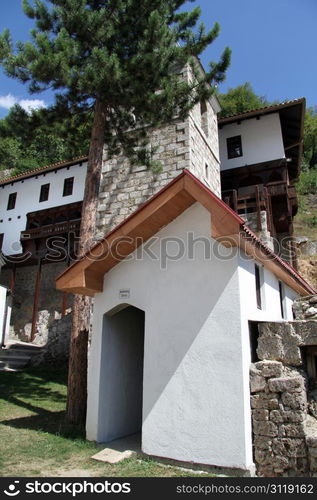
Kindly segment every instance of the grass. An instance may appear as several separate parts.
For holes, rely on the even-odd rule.
[[[132,477],[170,477],[191,476],[195,474],[175,467],[165,467],[151,459],[141,459],[134,457],[127,459],[116,465],[101,463],[91,460],[91,456],[101,449],[94,443],[85,441],[83,430],[66,425],[65,419],[66,387],[66,369],[33,369],[23,372],[0,372],[0,440],[1,444],[0,465],[0,475],[17,477],[30,476],[61,476]]]

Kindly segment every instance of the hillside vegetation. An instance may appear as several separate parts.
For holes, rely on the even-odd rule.
[[[302,171],[297,187],[299,203],[299,209],[294,221],[294,233],[296,237],[308,238],[308,242],[317,242],[317,168]],[[312,255],[301,254],[300,247],[299,245],[299,270],[304,277],[310,282],[315,289],[317,289],[317,251],[313,252]]]

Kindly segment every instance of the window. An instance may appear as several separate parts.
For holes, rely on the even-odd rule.
[[[67,196],[72,195],[73,191],[73,189],[74,177],[69,177],[71,178],[66,178],[64,181],[63,196]]]
[[[234,158],[243,156],[242,148],[241,135],[237,136],[233,137],[227,138],[227,145],[228,159],[232,159]]]
[[[285,300],[284,288],[283,283],[279,281],[279,293],[280,301],[281,315],[282,319],[285,319],[284,298]]]
[[[262,309],[262,305],[261,286],[261,270],[259,266],[257,265],[255,265],[255,277],[256,295],[257,307],[258,309]]]
[[[205,167],[205,177],[208,181],[209,177],[209,166],[206,162]]]
[[[4,235],[4,233],[0,233],[0,251],[2,250]]]
[[[11,193],[8,199],[7,210],[13,210],[15,208],[16,202],[17,193]]]
[[[49,196],[49,194],[50,184],[45,184],[41,186],[39,201],[39,202],[43,202],[48,200]]]
[[[200,104],[201,123],[201,127],[206,136],[208,137],[208,113],[207,104],[205,101],[201,101]]]
[[[317,378],[317,347],[315,346],[304,346],[306,347],[302,348],[304,352],[303,353],[304,355],[307,372],[309,379],[314,379],[315,382]]]

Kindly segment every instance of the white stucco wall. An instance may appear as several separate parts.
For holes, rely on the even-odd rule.
[[[235,123],[223,126],[219,131],[219,142],[221,166],[221,170],[225,170],[282,158],[285,157],[280,120],[278,112],[277,113],[261,116],[259,120],[255,118],[244,120],[239,124]],[[227,148],[227,138],[233,137],[241,134],[243,156],[231,159],[228,159]]]
[[[187,257],[169,262],[166,270],[162,270],[159,262],[144,256],[143,260],[125,260],[105,275],[104,291],[95,297],[92,341],[89,362],[87,439],[99,441],[102,437],[104,416],[99,403],[107,381],[100,378],[102,370],[102,335],[104,314],[121,303],[127,303],[145,311],[145,336],[144,359],[142,449],[147,454],[181,460],[229,467],[246,468],[252,465],[251,424],[249,393],[249,376],[243,366],[243,349],[249,349],[248,340],[241,337],[239,278],[236,249],[230,259],[222,262],[215,258],[204,260],[203,243],[196,243],[194,260]],[[196,204],[157,234],[160,239],[150,249],[158,256],[160,241],[165,237],[186,239],[187,231],[193,231],[196,237],[210,237],[210,215],[200,204]],[[120,289],[130,290],[130,299],[119,300]],[[221,247],[224,256],[233,251]]]
[[[5,255],[9,255],[16,254],[21,252],[20,237],[20,232],[26,229],[27,213],[54,207],[83,200],[84,187],[87,165],[86,161],[82,166],[78,164],[24,179],[15,181],[12,183],[0,186],[0,233],[4,233],[4,238],[2,250]],[[69,196],[63,196],[63,192],[64,180],[69,177],[74,177],[73,193]],[[39,202],[40,190],[42,185],[50,183],[49,197],[47,201]],[[14,210],[7,210],[7,204],[10,193],[17,193],[16,204]]]
[[[262,279],[261,295],[262,303],[262,309],[257,309],[255,278],[255,261],[247,256],[243,252],[239,252],[239,280],[241,297],[242,315],[242,321],[282,321],[284,320],[293,321],[292,307],[292,303],[299,295],[283,283],[284,293],[284,318],[282,318],[280,302],[279,285],[279,280],[272,272],[259,264],[261,269]]]
[[[6,315],[5,313],[6,311],[6,301],[7,291],[5,287],[0,286],[0,345],[2,341],[4,344],[6,328],[5,330]]]
[[[254,262],[236,249],[226,249],[210,238],[210,215],[200,204],[196,203],[156,235],[157,240],[149,247],[153,255],[158,256],[167,237],[187,242],[190,231],[196,238],[204,238],[212,242],[214,252],[211,258],[206,258],[203,241],[195,242],[192,259],[186,251],[183,258],[170,260],[164,270],[158,261],[138,251],[107,273],[104,280],[104,291],[95,297],[92,341],[89,360],[87,438],[91,440],[103,441],[106,415],[105,408],[111,403],[105,396],[107,378],[104,374],[103,352],[106,348],[103,334],[105,313],[128,304],[145,311],[142,448],[145,453],[177,460],[245,469],[252,465],[252,452],[249,377],[250,356],[249,320],[281,320],[278,280],[270,271],[263,269],[263,310],[257,310],[255,289]],[[287,319],[292,319],[291,304],[296,294],[285,286]],[[168,250],[175,256],[179,249],[179,243],[169,241]],[[129,291],[130,298],[120,299],[120,290]]]

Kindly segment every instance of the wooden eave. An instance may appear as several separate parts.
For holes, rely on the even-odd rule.
[[[60,170],[60,169],[70,167],[76,165],[80,165],[88,161],[88,156],[84,155],[86,156],[81,156],[68,161],[58,162],[44,167],[40,167],[36,169],[12,176],[6,178],[0,181],[0,186],[4,186],[10,184],[18,182],[23,181],[28,178],[34,177],[46,174],[50,172]]]
[[[292,161],[288,164],[288,168],[291,180],[296,180],[299,174],[300,164],[303,146],[303,140],[304,122],[306,102],[304,97],[299,99],[254,110],[252,110],[247,112],[218,119],[218,124],[220,129],[227,125],[254,118],[259,118],[264,115],[275,113],[279,113],[284,147],[287,156]]]
[[[240,246],[247,253],[261,262],[299,293],[313,293],[313,289],[292,269],[271,252],[271,258],[268,265],[267,250],[264,246],[255,254],[255,247],[261,246],[261,242],[250,231],[247,237],[243,236],[246,228],[243,220],[219,198],[189,172],[185,171],[176,178],[143,205],[135,212],[106,236],[78,261],[60,275],[55,282],[58,290],[92,296],[103,291],[104,275],[165,226],[169,224],[188,208],[196,202],[200,203],[211,213],[211,236],[226,246]],[[253,235],[250,240],[249,234]]]

